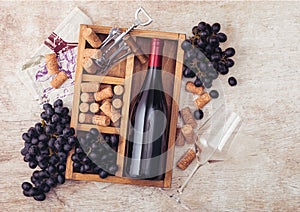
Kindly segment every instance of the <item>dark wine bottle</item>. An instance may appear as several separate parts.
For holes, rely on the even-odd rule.
[[[135,98],[130,107],[130,117],[128,123],[128,130],[126,142],[125,160],[124,167],[124,176],[132,178],[147,179],[160,180],[164,178],[166,163],[166,156],[169,123],[167,115],[167,105],[162,82],[162,60],[163,40],[153,38],[151,42],[151,49],[150,53],[147,73],[141,90]]]

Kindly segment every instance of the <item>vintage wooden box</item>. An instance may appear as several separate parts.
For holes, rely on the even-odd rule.
[[[127,123],[129,118],[130,102],[132,92],[138,92],[144,79],[142,75],[137,78],[131,78],[132,75],[142,70],[147,70],[147,63],[142,65],[133,54],[128,56],[125,61],[118,63],[119,71],[125,72],[122,77],[109,74],[104,76],[85,74],[82,63],[84,59],[84,50],[91,47],[85,39],[82,32],[84,28],[88,27],[94,30],[103,42],[112,27],[84,25],[81,25],[80,30],[76,74],[73,103],[71,126],[75,128],[77,135],[83,131],[89,131],[90,128],[94,127],[98,128],[101,133],[114,134],[120,134],[117,151],[117,164],[119,169],[114,176],[109,176],[105,179],[101,179],[98,174],[90,174],[88,173],[82,174],[73,170],[71,157],[73,151],[69,154],[67,165],[66,178],[76,180],[86,180],[130,184],[147,186],[166,187],[170,187],[171,185],[176,128],[178,115],[178,104],[180,95],[183,55],[184,53],[180,46],[185,39],[185,35],[183,34],[155,31],[141,30],[135,29],[129,34],[135,38],[140,47],[145,53],[149,53],[150,49],[150,44],[151,38],[159,38],[164,39],[163,64],[163,70],[170,73],[174,79],[163,80],[163,82],[169,82],[163,85],[165,90],[168,90],[172,97],[166,96],[168,108],[170,125],[169,128],[168,149],[166,169],[164,180],[146,180],[132,179],[123,177],[123,170],[124,156],[126,144]],[[106,127],[89,124],[83,124],[78,122],[80,98],[81,92],[80,85],[84,82],[99,82],[112,85],[124,85],[123,101],[123,105],[121,109],[121,120],[118,127]]]

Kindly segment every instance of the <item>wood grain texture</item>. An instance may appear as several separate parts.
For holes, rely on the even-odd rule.
[[[47,1],[18,2],[0,1],[1,33],[0,41],[2,69],[0,73],[0,109],[0,120],[2,144],[0,156],[0,201],[1,211],[64,211],[93,211],[101,209],[108,211],[167,211],[182,211],[190,209],[196,211],[297,211],[300,207],[300,161],[299,157],[300,147],[300,111],[299,80],[300,26],[300,2],[192,2],[126,1],[122,2],[90,1],[47,2]],[[186,178],[194,163],[183,172],[174,167],[172,189],[163,189],[104,183],[69,181],[49,192],[46,201],[41,203],[22,196],[20,185],[22,181],[28,180],[32,172],[23,161],[19,152],[23,144],[20,137],[22,132],[39,120],[40,109],[31,95],[18,80],[17,74],[25,60],[34,51],[73,8],[77,6],[89,15],[97,25],[119,25],[126,28],[132,24],[132,16],[140,4],[152,15],[154,22],[146,29],[169,31],[191,34],[191,27],[201,20],[222,23],[222,29],[228,36],[228,45],[236,48],[237,53],[234,57],[236,64],[230,72],[238,79],[239,86],[233,88],[226,85],[227,76],[221,78],[227,107],[241,115],[244,121],[234,147],[225,162],[213,163],[200,168],[180,198],[180,204],[170,197],[176,193],[176,189]],[[189,146],[175,148],[175,162]]]

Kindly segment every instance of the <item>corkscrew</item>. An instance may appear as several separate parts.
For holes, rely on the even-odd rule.
[[[145,10],[145,9],[141,7],[135,11],[135,20],[132,26],[127,29],[127,30],[123,32],[118,28],[115,27],[111,29],[106,39],[105,39],[100,47],[102,54],[100,58],[94,60],[95,64],[99,66],[101,73],[105,73],[112,65],[121,60],[125,58],[132,53],[136,54],[139,60],[143,65],[147,60],[147,58],[134,40],[129,34],[133,29],[139,26],[146,26],[150,24],[153,20],[150,16]],[[141,12],[148,19],[144,22],[141,21],[140,16]]]

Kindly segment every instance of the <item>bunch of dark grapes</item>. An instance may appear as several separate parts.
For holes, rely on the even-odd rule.
[[[77,139],[74,135],[76,131],[72,128],[70,128],[70,123],[71,117],[68,115],[70,110],[66,107],[63,107],[63,101],[59,99],[54,102],[53,106],[48,103],[43,105],[44,110],[41,114],[42,121],[40,123],[36,123],[34,127],[29,128],[27,132],[22,135],[22,139],[25,141],[24,146],[20,153],[24,156],[24,161],[28,163],[29,166],[32,170],[38,167],[42,170],[35,170],[32,175],[31,182],[25,182],[22,184],[23,194],[28,197],[32,197],[36,200],[41,201],[45,200],[46,196],[45,194],[50,191],[50,189],[58,184],[63,184],[65,181],[65,174],[67,157],[70,150],[78,143]]]
[[[73,168],[75,172],[79,172],[83,174],[86,173],[97,173],[102,179],[106,178],[109,174],[113,175],[118,170],[118,166],[116,164],[116,153],[119,140],[117,135],[101,134],[99,132],[96,128],[91,128],[89,132],[79,137],[79,143],[75,147],[75,151],[71,158],[73,162]]]
[[[230,68],[234,66],[234,60],[230,58],[235,55],[235,49],[231,47],[224,50],[224,52],[220,46],[220,43],[226,42],[227,37],[224,33],[220,32],[221,27],[219,23],[214,23],[213,25],[203,22],[199,22],[198,26],[194,26],[192,29],[193,36],[183,42],[181,47],[185,51],[184,64],[183,76],[188,78],[192,78],[196,77],[194,82],[195,86],[199,87],[203,85],[206,88],[211,88],[212,86],[213,80],[217,79],[219,74],[225,75],[228,74]],[[228,81],[231,86],[236,85],[236,80],[230,80]],[[213,96],[216,97],[217,95]]]

